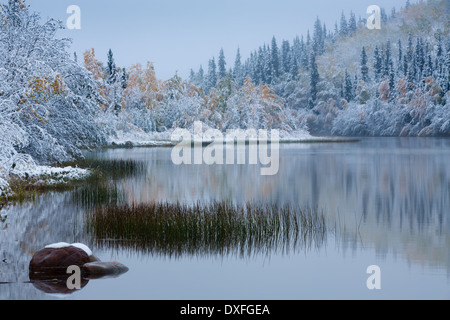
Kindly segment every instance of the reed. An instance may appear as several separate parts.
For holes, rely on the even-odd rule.
[[[206,204],[199,203],[192,205],[176,203],[160,202],[156,203],[133,205],[105,205],[97,207],[89,212],[87,218],[87,231],[95,237],[99,246],[110,248],[126,249],[152,255],[162,255],[171,257],[207,255],[215,255],[220,256],[231,255],[250,256],[256,254],[284,253],[322,245],[325,240],[327,231],[324,215],[314,210],[304,210],[287,206],[255,204],[235,205],[228,202],[214,202]]]
[[[80,159],[74,162],[68,162],[63,165],[65,166],[69,166],[92,170],[94,179],[99,179],[105,177],[112,179],[118,179],[129,176],[138,175],[144,172],[146,168],[144,161],[127,160],[105,159],[97,159],[83,158],[85,159]]]

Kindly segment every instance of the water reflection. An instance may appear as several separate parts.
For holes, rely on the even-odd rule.
[[[88,229],[101,247],[131,250],[149,255],[176,258],[187,256],[195,256],[199,257],[210,256],[222,257],[231,256],[246,258],[259,255],[268,256],[275,254],[290,254],[321,247],[326,241],[326,237],[329,232],[326,225],[324,214],[315,210],[308,210],[292,207],[280,207],[276,205],[262,205],[250,204],[239,206],[225,202],[214,202],[212,203],[198,203],[194,205],[183,205],[176,203],[154,203],[142,205],[122,206],[111,205],[98,207],[89,212],[87,220]]]
[[[441,265],[449,269],[450,221],[449,217],[450,199],[450,171],[447,166],[450,155],[450,139],[370,138],[357,143],[343,144],[315,144],[281,145],[280,172],[275,176],[260,176],[260,167],[246,165],[224,166],[208,166],[204,165],[174,166],[170,159],[170,149],[155,149],[111,150],[95,153],[95,157],[107,159],[131,159],[148,162],[145,174],[119,180],[116,187],[125,195],[124,203],[150,203],[158,201],[193,203],[197,201],[231,201],[243,204],[247,202],[285,204],[293,204],[305,208],[319,208],[326,213],[328,225],[335,225],[341,247],[354,250],[358,247],[374,247],[381,255],[394,251],[411,260]]]
[[[332,249],[342,252],[362,250],[375,250],[379,256],[388,259],[390,253],[407,262],[442,268],[450,272],[450,192],[450,171],[447,166],[450,155],[450,139],[444,139],[373,138],[350,144],[282,145],[280,152],[280,170],[276,176],[260,176],[260,167],[247,165],[225,166],[208,166],[204,165],[174,166],[170,159],[170,149],[161,148],[145,149],[109,150],[92,153],[91,157],[98,159],[112,159],[143,161],[146,165],[138,175],[122,175],[114,177],[113,188],[99,189],[98,195],[84,202],[83,189],[59,193],[50,192],[39,196],[33,201],[18,205],[8,206],[0,210],[0,299],[43,299],[42,292],[29,283],[28,264],[34,252],[46,244],[63,241],[68,243],[81,242],[91,247],[118,254],[139,254],[165,256],[164,251],[146,250],[152,247],[135,247],[120,240],[95,238],[86,232],[85,223],[86,212],[91,206],[113,202],[119,204],[142,204],[163,201],[191,204],[198,202],[221,201],[231,201],[237,204],[244,204],[248,202],[293,205],[303,208],[319,208],[325,215],[327,224],[333,231],[333,237],[326,238],[337,243]],[[201,256],[209,253],[190,249]],[[318,241],[318,250],[326,243]],[[89,197],[94,193],[85,192]]]

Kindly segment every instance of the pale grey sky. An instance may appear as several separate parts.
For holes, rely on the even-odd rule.
[[[117,65],[126,67],[137,62],[144,64],[148,61],[154,62],[157,76],[163,79],[171,78],[176,72],[186,78],[190,69],[198,70],[201,63],[206,71],[208,60],[214,56],[217,57],[223,47],[229,67],[233,65],[238,45],[243,59],[247,58],[252,51],[262,44],[267,43],[275,36],[279,44],[283,39],[291,41],[296,35],[306,35],[308,28],[312,31],[315,20],[318,16],[330,29],[334,29],[335,22],[339,22],[342,11],[349,17],[352,10],[357,17],[367,18],[366,8],[374,4],[384,8],[389,13],[394,6],[398,9],[406,4],[406,0],[351,0],[347,1],[325,0],[308,1],[298,0],[228,0],[224,1],[208,0],[48,0],[32,1],[28,0],[32,10],[40,12],[43,18],[54,17],[65,22],[69,16],[66,12],[68,5],[78,5],[81,10],[81,30],[65,30],[58,36],[71,37],[74,43],[71,51],[77,51],[80,57],[87,48],[95,48],[97,56],[101,61],[106,61],[107,51],[112,48]]]

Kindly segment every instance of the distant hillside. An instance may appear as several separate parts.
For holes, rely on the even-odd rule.
[[[291,42],[284,40],[279,44],[274,37],[269,45],[265,44],[251,53],[250,58],[242,62],[239,50],[232,70],[226,71],[223,64],[224,58],[222,50],[218,60],[211,59],[207,70],[192,71],[190,81],[207,93],[213,88],[217,88],[224,78],[230,77],[238,87],[242,86],[246,77],[256,84],[271,86],[282,101],[284,106],[299,124],[307,126],[312,133],[321,134],[352,135],[411,136],[450,135],[450,116],[448,92],[450,88],[450,2],[446,0],[431,0],[410,5],[408,1],[404,9],[387,14],[383,8],[381,14],[382,24],[380,30],[369,30],[364,19],[357,20],[352,12],[347,20],[344,12],[332,31],[317,18],[313,31],[302,37],[297,37]]]

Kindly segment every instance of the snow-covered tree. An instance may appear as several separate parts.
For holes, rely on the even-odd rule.
[[[224,78],[225,78],[226,74],[226,61],[223,48],[222,50],[221,48],[219,55],[218,64],[218,81],[219,81]]]
[[[365,47],[363,47],[362,50],[361,55],[360,66],[361,76],[363,81],[367,83],[368,81],[369,83],[369,69],[367,63],[368,63],[368,59]]]
[[[81,155],[80,148],[86,148],[102,142],[104,138],[96,122],[96,117],[99,111],[98,105],[102,98],[98,93],[98,86],[92,74],[77,64],[67,50],[70,42],[55,37],[56,32],[63,27],[62,23],[51,19],[41,24],[39,13],[31,13],[23,1],[10,1],[0,7],[0,70],[1,74],[0,97],[0,113],[5,116],[0,119],[1,125],[11,127],[15,132],[4,132],[5,136],[12,135],[18,142],[0,151],[13,149],[18,153],[27,154],[42,163],[62,162]]]

